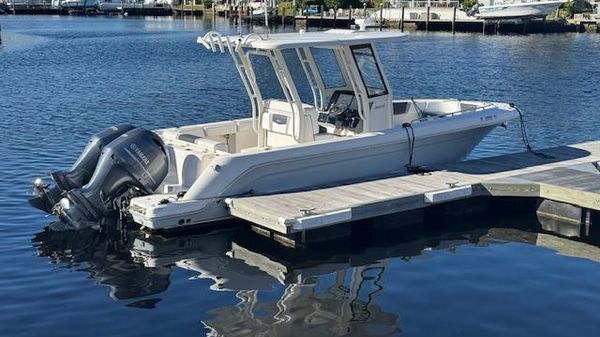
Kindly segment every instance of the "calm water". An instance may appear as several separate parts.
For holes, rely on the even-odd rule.
[[[187,233],[167,238],[128,233],[117,235],[91,233],[39,233],[52,219],[26,205],[31,181],[42,173],[71,165],[92,133],[122,121],[153,128],[246,116],[248,111],[241,84],[228,56],[209,54],[195,42],[196,36],[210,29],[235,32],[226,22],[197,20],[0,16],[4,41],[0,53],[0,336],[195,336],[199,335],[322,336],[350,334],[360,336],[596,336],[600,327],[600,267],[597,247],[538,233],[537,225],[526,219],[487,220],[472,224],[431,222],[429,233],[413,229],[336,247],[294,254],[263,242],[237,228],[208,233]],[[600,126],[597,90],[600,84],[600,35],[588,34],[502,36],[415,34],[401,44],[379,46],[395,95],[403,97],[456,97],[515,102],[524,110],[533,146],[542,147],[597,139]],[[522,150],[516,123],[505,130],[496,130],[472,154],[476,157]],[[571,257],[558,253],[556,246],[588,252],[587,257]]]

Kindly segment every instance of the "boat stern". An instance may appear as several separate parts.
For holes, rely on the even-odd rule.
[[[146,228],[154,230],[169,229],[222,220],[226,219],[230,217],[225,204],[221,199],[181,200],[175,194],[155,194],[131,199],[128,211],[132,217],[134,222]]]

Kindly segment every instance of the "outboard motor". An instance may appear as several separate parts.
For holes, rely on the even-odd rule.
[[[69,225],[74,229],[84,228],[95,225],[100,219],[117,213],[132,197],[150,194],[159,186],[166,176],[168,171],[168,159],[165,147],[159,136],[152,132],[141,128],[136,128],[125,133],[105,147],[99,159],[98,164],[90,181],[83,187],[70,190],[60,202],[54,206],[53,210],[65,224]]]
[[[109,128],[92,136],[87,145],[78,159],[72,167],[70,171],[56,171],[49,174],[55,183],[55,186],[49,188],[44,183],[40,177],[34,183],[34,192],[39,196],[28,200],[31,205],[46,212],[51,213],[54,206],[61,198],[63,193],[72,189],[81,187],[89,182],[95,170],[102,151],[104,147],[128,131],[134,129],[134,126],[127,124],[121,124]]]

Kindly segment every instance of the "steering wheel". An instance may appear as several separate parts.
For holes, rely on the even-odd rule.
[[[343,115],[348,109],[348,107],[347,106],[343,106],[343,104],[339,103],[335,103],[330,107],[329,112],[332,115],[336,117],[339,117]]]

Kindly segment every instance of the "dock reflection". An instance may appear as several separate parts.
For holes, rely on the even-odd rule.
[[[210,290],[235,292],[237,304],[207,310],[211,318],[201,321],[213,336],[231,336],[251,334],[266,336],[293,335],[340,335],[383,336],[396,335],[401,331],[400,318],[396,313],[387,312],[378,303],[378,298],[384,294],[385,286],[383,277],[390,262],[396,259],[422,258],[424,252],[432,250],[452,250],[462,245],[485,245],[515,242],[547,247],[561,254],[580,257],[600,262],[600,240],[589,237],[582,238],[568,238],[545,230],[538,221],[508,221],[493,223],[488,222],[472,221],[460,224],[422,224],[377,232],[369,231],[370,235],[360,235],[306,249],[290,249],[253,233],[244,227],[234,226],[213,230],[165,235],[152,235],[132,230],[101,233],[92,230],[64,232],[47,230],[37,234],[32,240],[40,255],[50,258],[52,262],[69,267],[82,267],[98,284],[110,286],[110,296],[116,300],[128,300],[128,307],[153,308],[161,301],[158,295],[169,288],[172,268],[182,268],[198,274],[194,278],[211,280]],[[552,228],[563,233],[559,224],[552,223]]]

